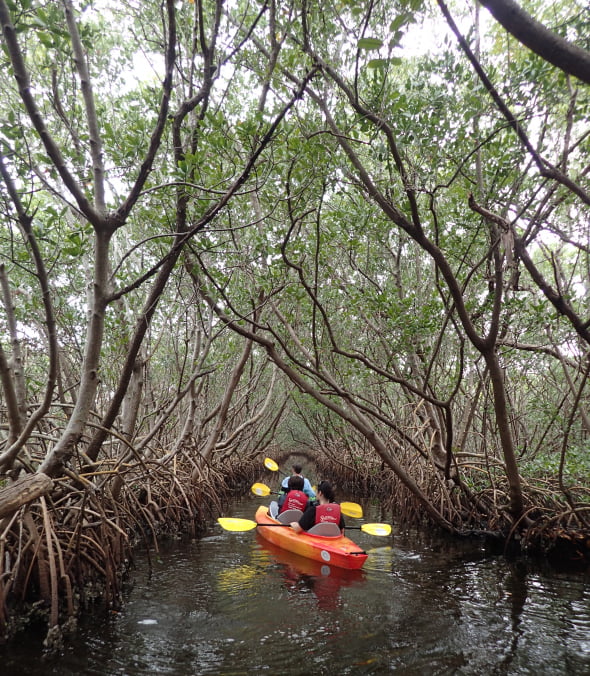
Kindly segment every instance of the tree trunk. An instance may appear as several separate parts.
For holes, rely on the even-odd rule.
[[[501,441],[507,479],[509,486],[509,512],[516,521],[523,516],[524,506],[521,481],[516,460],[513,437],[510,425],[503,373],[494,348],[483,355],[488,368],[493,389],[494,407],[496,422]]]
[[[22,506],[31,502],[41,496],[46,494],[52,489],[53,483],[50,477],[45,474],[39,473],[28,475],[5,487],[0,489],[0,519],[13,513]]]
[[[71,455],[85,427],[90,412],[94,404],[99,378],[100,357],[104,332],[105,312],[105,295],[108,284],[108,262],[110,235],[104,230],[96,232],[95,260],[93,287],[93,298],[87,330],[85,352],[83,361],[81,381],[76,404],[64,432],[52,451],[40,466],[40,471],[52,476],[57,475],[66,459]]]

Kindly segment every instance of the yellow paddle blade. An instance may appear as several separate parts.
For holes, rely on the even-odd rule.
[[[391,525],[383,523],[370,523],[361,525],[361,530],[372,535],[379,536],[386,536],[391,534]]]
[[[354,518],[363,518],[363,511],[361,505],[351,502],[341,502],[340,505],[342,513],[347,516]]]
[[[251,486],[251,492],[258,496],[264,497],[270,495],[271,491],[269,487],[264,484],[260,483],[256,483]]]
[[[225,530],[231,531],[238,532],[251,530],[257,527],[257,523],[255,521],[241,518],[225,518],[221,517],[216,520]]]
[[[271,471],[277,471],[280,469],[279,468],[276,462],[270,458],[266,457],[264,461],[264,466]]]

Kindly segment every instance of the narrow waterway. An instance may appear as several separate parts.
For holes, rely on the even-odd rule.
[[[59,657],[43,660],[39,636],[29,629],[12,645],[0,648],[0,674],[4,676],[93,675],[100,676],[162,674],[181,676],[265,673],[273,676],[315,674],[334,676],[365,674],[441,675],[452,674],[590,674],[590,576],[586,573],[557,571],[534,564],[486,555],[480,544],[456,542],[422,533],[400,533],[394,524],[393,536],[381,539],[353,529],[347,533],[371,554],[362,571],[348,572],[312,564],[268,545],[253,531],[232,534],[215,525],[207,536],[197,541],[168,543],[152,560],[152,575],[146,554],[139,553],[121,612],[98,612],[80,622],[78,633]],[[233,505],[228,515],[252,518],[259,501],[251,495]],[[365,505],[366,521],[381,521],[383,516]]]

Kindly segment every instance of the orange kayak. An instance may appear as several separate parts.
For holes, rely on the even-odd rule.
[[[279,525],[263,527],[267,524],[280,524],[268,514],[268,507],[260,505],[254,518],[259,525],[258,532],[264,539],[281,548],[303,557],[345,569],[356,570],[362,567],[367,558],[367,554],[351,540],[347,536],[328,537],[303,533],[298,534],[291,527]]]

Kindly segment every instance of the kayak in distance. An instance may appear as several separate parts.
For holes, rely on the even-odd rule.
[[[260,536],[274,545],[303,557],[341,568],[355,570],[361,569],[369,555],[350,539],[339,532],[335,535],[321,535],[309,532],[297,533],[285,523],[290,517],[293,522],[299,518],[292,518],[285,511],[281,516],[281,521],[270,517],[268,507],[260,506],[257,510],[255,518]],[[318,526],[326,526],[329,524],[318,524]]]

